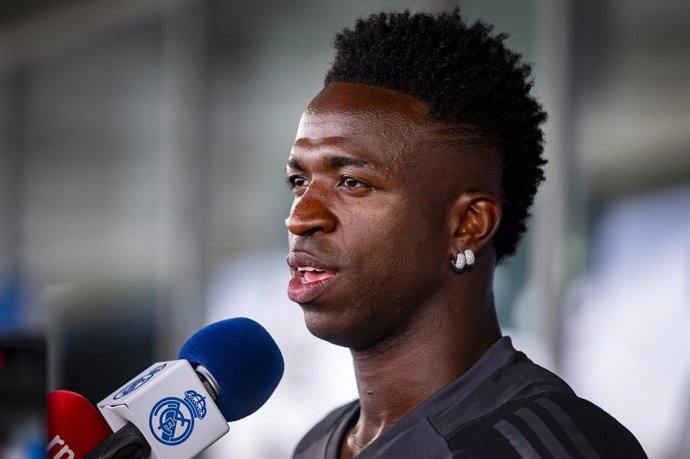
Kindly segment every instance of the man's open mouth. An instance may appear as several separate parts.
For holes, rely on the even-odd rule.
[[[301,255],[293,255],[289,263],[292,270],[292,277],[288,286],[288,296],[291,300],[301,304],[309,303],[317,298],[334,280],[337,272],[329,270],[324,266],[319,266],[319,263],[307,256]]]
[[[322,270],[312,267],[308,267],[299,267],[295,270],[299,274],[300,284],[303,284],[321,281],[328,279],[334,276],[333,272]]]

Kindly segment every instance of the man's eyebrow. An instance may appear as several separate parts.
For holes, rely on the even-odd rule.
[[[365,161],[360,159],[343,156],[334,156],[328,158],[327,162],[330,167],[336,169],[348,166],[363,167],[370,165]]]
[[[344,156],[330,156],[323,161],[329,166],[327,167],[334,169],[342,168],[347,166],[362,167],[372,167],[367,161],[355,158]],[[304,169],[299,162],[294,158],[289,158],[287,164],[287,168],[299,171],[304,171]]]
[[[287,164],[288,168],[300,171],[304,171],[304,169],[301,165],[297,160],[293,158],[289,158]]]

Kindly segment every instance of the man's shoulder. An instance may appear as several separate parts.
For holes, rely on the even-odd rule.
[[[563,380],[553,373],[534,363],[522,352],[515,351],[501,365],[474,381],[469,390],[461,379],[447,387],[437,400],[433,401],[428,408],[434,411],[430,413],[429,420],[442,435],[446,436],[455,431],[462,430],[465,425],[500,409],[504,406],[539,397],[545,394],[562,394],[575,397],[575,393]]]
[[[647,457],[637,439],[619,422],[595,404],[571,394],[553,393],[531,398],[512,401],[464,426],[446,437],[449,448],[453,453],[453,457],[466,458],[490,457],[513,458],[528,457],[557,458],[566,457],[643,459]]]
[[[479,383],[469,394],[428,419],[445,439],[454,457],[493,457],[510,458],[526,457],[647,458],[638,441],[624,426],[598,406],[580,397],[558,376],[531,361],[522,352],[516,352],[507,363]]]

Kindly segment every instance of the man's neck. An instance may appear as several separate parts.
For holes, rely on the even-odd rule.
[[[424,401],[467,371],[501,335],[494,311],[492,307],[483,309],[479,317],[465,317],[463,321],[449,315],[462,314],[455,309],[448,308],[451,312],[435,315],[433,320],[420,323],[408,330],[393,343],[388,343],[363,352],[352,351],[360,402],[360,415],[356,423],[347,434],[341,447],[341,458],[354,457],[377,438]]]

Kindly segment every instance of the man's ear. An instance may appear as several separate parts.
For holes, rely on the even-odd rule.
[[[491,242],[500,224],[502,213],[501,201],[495,196],[485,192],[465,192],[456,199],[451,208],[449,217],[451,240],[450,254],[452,258],[459,252],[470,249],[477,255]]]

